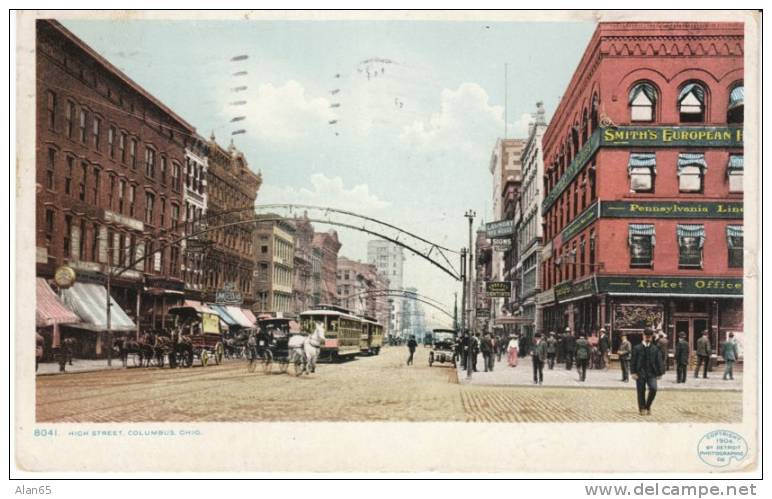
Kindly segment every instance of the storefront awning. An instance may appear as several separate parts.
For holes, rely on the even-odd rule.
[[[707,170],[707,163],[705,162],[704,153],[680,153],[678,158],[678,162],[677,166],[678,174],[681,174],[682,169],[686,167],[692,166],[696,166],[702,168],[703,170]]]
[[[254,327],[254,323],[250,322],[248,318],[244,314],[240,308],[233,306],[223,306],[227,312],[236,322],[238,326],[245,327],[249,328]]]
[[[251,327],[243,317],[240,317],[242,321],[235,317],[233,313],[230,309],[234,308],[236,307],[227,307],[223,305],[211,304],[207,304],[207,306],[220,316],[223,321],[230,327],[234,326],[241,327]],[[248,325],[244,325],[245,322]]]
[[[75,312],[83,322],[73,326],[94,331],[102,331],[107,330],[107,315],[106,311],[107,293],[104,286],[97,284],[76,282],[72,287],[63,291],[64,303]],[[134,323],[112,297],[110,297],[111,309],[111,329],[117,331],[128,331],[137,328]]]
[[[251,310],[242,308],[241,310],[244,315],[254,327],[255,323],[256,325],[257,320]]]
[[[52,326],[56,324],[76,323],[80,322],[80,318],[65,305],[51,288],[48,283],[44,278],[36,278],[36,326],[41,327]]]
[[[186,307],[194,308],[197,312],[206,313],[218,313],[207,306],[207,305],[199,301],[193,300],[185,300],[184,305]]]

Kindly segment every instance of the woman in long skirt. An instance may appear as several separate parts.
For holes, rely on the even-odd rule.
[[[511,367],[516,367],[518,359],[518,342],[516,337],[511,336],[507,347],[508,361],[508,365]]]

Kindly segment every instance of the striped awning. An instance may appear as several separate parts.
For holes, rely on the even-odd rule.
[[[682,169],[689,166],[696,166],[702,168],[703,170],[707,170],[707,165],[704,157],[704,153],[680,153],[678,159],[677,170],[678,168],[678,174],[681,174]]]
[[[726,227],[727,235],[727,242],[729,248],[736,248],[735,243],[738,242],[735,238],[743,238],[744,231],[742,225],[730,225]]]
[[[678,99],[679,103],[687,96],[691,93],[696,97],[699,102],[704,104],[704,90],[699,84],[695,83],[689,83],[682,88],[679,94]]]
[[[251,322],[253,326],[256,324],[257,320],[252,311],[251,310],[242,308],[241,310],[245,317]]]
[[[738,86],[733,89],[730,93],[729,99],[729,103],[728,107],[731,109],[744,105],[744,86]]]
[[[194,308],[197,312],[208,313],[217,313],[205,304],[199,301],[193,300],[185,300],[184,305],[186,307]]]
[[[65,306],[65,305],[52,289],[44,278],[36,278],[36,327],[41,327],[52,326],[56,324],[73,323],[80,322],[80,318],[72,311]]]
[[[214,313],[218,314],[225,323],[229,326],[238,326],[239,324],[226,310],[224,306],[213,304],[206,304]]]
[[[629,224],[628,228],[629,232],[628,237],[628,243],[632,245],[632,240],[633,236],[651,236],[651,244],[655,246],[655,228],[653,224]]]
[[[250,322],[248,318],[244,314],[240,308],[235,306],[225,306],[227,313],[236,321],[238,326],[250,328],[250,327],[254,327],[254,323]]]
[[[107,330],[107,291],[101,284],[76,282],[72,287],[63,291],[64,303],[76,313],[83,322],[72,326],[93,331],[102,331]],[[110,308],[111,312],[110,325],[111,330],[120,331],[134,330],[136,326],[126,313],[118,304],[113,297],[110,297]]]
[[[744,155],[730,155],[727,166],[728,170],[744,170]]]
[[[628,172],[631,172],[634,168],[641,167],[646,167],[651,168],[653,173],[656,173],[656,157],[654,153],[631,153],[629,159],[628,168]]]
[[[656,101],[657,93],[653,86],[647,83],[640,83],[632,88],[629,94],[628,104],[632,104],[635,99],[640,93],[644,93],[650,102],[653,103]]]
[[[678,224],[677,227],[677,234],[678,238],[687,237],[691,237],[698,238],[699,242],[699,247],[702,248],[704,244],[705,234],[703,225],[691,224]]]

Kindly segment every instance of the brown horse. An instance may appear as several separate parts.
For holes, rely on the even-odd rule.
[[[72,337],[67,337],[62,340],[59,349],[59,354],[58,358],[60,370],[60,372],[65,372],[65,368],[68,363],[71,367],[72,365],[73,356],[78,346],[77,340]]]

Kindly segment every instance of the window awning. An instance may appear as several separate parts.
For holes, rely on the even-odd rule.
[[[63,291],[64,303],[76,313],[83,322],[73,326],[94,331],[102,331],[107,330],[107,316],[106,311],[107,293],[104,286],[97,284],[76,282],[72,287]],[[137,328],[134,323],[112,297],[110,297],[111,311],[111,329],[117,331],[128,331]]]
[[[745,105],[744,104],[744,86],[735,87],[730,93],[728,109],[731,109]]]
[[[702,248],[704,243],[705,236],[704,227],[703,225],[689,224],[678,224],[677,227],[677,234],[678,238],[687,237],[693,237],[698,239],[699,243],[699,247]]]
[[[640,83],[632,88],[629,94],[628,104],[632,104],[635,99],[642,93],[646,96],[651,103],[655,103],[657,94],[653,86],[647,83]]]
[[[199,301],[193,300],[185,300],[184,305],[185,307],[189,307],[194,308],[197,312],[208,313],[217,313],[205,304]]]
[[[80,318],[68,308],[51,288],[48,283],[44,278],[36,278],[36,327],[41,327],[52,326],[56,324],[76,323],[80,322]]]
[[[744,155],[730,155],[727,166],[728,170],[744,170]]]
[[[251,310],[242,308],[241,310],[244,315],[250,322],[253,326],[256,324],[257,320]]]
[[[653,224],[629,224],[628,244],[632,244],[632,236],[651,236],[651,244],[655,246],[655,228]]]
[[[735,243],[738,242],[735,238],[743,238],[744,231],[742,225],[730,225],[726,227],[727,231],[727,243],[729,248],[736,248]]]
[[[236,321],[238,326],[250,328],[255,326],[250,322],[247,318],[243,313],[241,309],[235,306],[226,306],[224,307],[230,316]]]
[[[695,83],[689,83],[682,88],[679,94],[678,99],[679,103],[686,97],[690,94],[694,95],[696,99],[698,99],[700,103],[704,103],[704,90],[699,84]]]
[[[631,153],[629,158],[628,169],[629,174],[635,168],[642,167],[646,167],[651,168],[653,173],[656,173],[656,157],[654,153]]]
[[[702,168],[703,170],[707,170],[707,165],[704,158],[704,153],[679,153],[677,168],[679,176],[681,173],[683,168],[691,166],[696,166]]]
[[[237,321],[226,311],[224,307],[219,305],[213,304],[207,304],[206,306],[212,310],[213,312],[218,314],[225,323],[229,326],[239,325]]]

